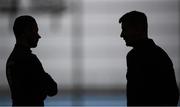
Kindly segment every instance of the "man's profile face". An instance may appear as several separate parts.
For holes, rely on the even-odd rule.
[[[38,41],[41,37],[40,36],[38,33],[38,27],[36,23],[35,22],[32,26],[32,29],[27,29],[25,33],[27,34],[25,34],[27,37],[27,41],[30,48],[34,48],[37,47]]]
[[[136,31],[132,28],[133,27],[128,24],[123,22],[122,21],[121,27],[122,31],[120,37],[122,37],[125,41],[127,46],[132,46],[134,42],[134,38],[135,34],[134,36],[135,32]]]
[[[126,44],[126,46],[134,46],[134,45],[139,39],[139,35],[138,28],[137,28],[129,23],[124,22],[123,21],[121,25],[122,31],[120,37],[121,37],[125,40]]]

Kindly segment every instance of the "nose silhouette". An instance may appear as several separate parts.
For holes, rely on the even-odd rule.
[[[39,39],[42,37],[38,34],[37,37]]]
[[[124,37],[123,30],[120,35],[121,39],[122,38]]]

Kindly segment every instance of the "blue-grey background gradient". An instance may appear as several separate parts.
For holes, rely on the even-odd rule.
[[[55,80],[58,84],[59,90],[68,90],[77,87],[86,90],[119,90],[117,89],[125,90],[126,82],[126,54],[131,48],[125,46],[125,42],[120,37],[121,27],[118,21],[121,16],[127,12],[134,10],[141,11],[147,15],[149,24],[149,37],[151,38],[168,53],[173,62],[178,84],[180,85],[180,81],[179,77],[180,73],[180,35],[179,28],[180,30],[179,13],[180,4],[179,0],[65,0],[61,2],[61,0],[18,0],[17,11],[10,11],[3,8],[10,5],[3,0],[0,0],[0,66],[0,96],[6,89],[9,93],[9,88],[7,83],[5,69],[6,61],[14,46],[15,40],[12,30],[13,21],[17,16],[26,14],[31,15],[36,19],[39,26],[39,32],[42,38],[40,40],[37,48],[33,49],[33,51],[40,59],[46,72],[48,72]]]

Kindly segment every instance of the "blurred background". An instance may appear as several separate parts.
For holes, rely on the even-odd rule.
[[[149,37],[153,39],[160,46],[166,51],[173,61],[177,81],[180,87],[180,36],[179,38],[180,30],[180,1],[178,0],[0,0],[0,106],[4,106],[11,105],[10,93],[5,71],[6,61],[14,46],[15,42],[15,38],[12,29],[15,17],[22,15],[32,15],[37,21],[39,28],[39,32],[42,38],[40,40],[37,48],[31,50],[38,56],[41,61],[46,72],[50,74],[58,84],[59,92],[57,96],[51,98],[47,98],[45,102],[46,105],[56,105],[60,106],[73,105],[88,105],[113,106],[126,105],[125,89],[126,85],[126,54],[131,48],[125,46],[125,42],[119,36],[121,32],[121,27],[118,22],[119,18],[125,13],[133,10],[142,11],[147,15],[149,24]]]

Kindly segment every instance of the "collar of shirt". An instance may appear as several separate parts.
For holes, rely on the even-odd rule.
[[[145,48],[149,46],[154,46],[155,44],[153,40],[151,39],[143,39],[145,40],[141,40],[136,43],[134,47],[136,49],[141,48]]]

